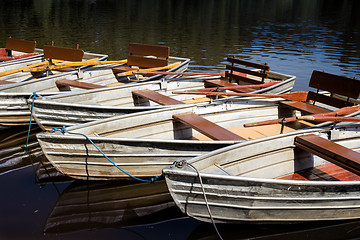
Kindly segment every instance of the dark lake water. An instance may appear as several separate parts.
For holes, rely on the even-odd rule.
[[[5,39],[9,36],[37,41],[38,47],[54,41],[56,46],[75,47],[77,43],[86,51],[108,54],[112,60],[126,58],[128,42],[169,45],[171,55],[191,58],[190,71],[220,72],[224,70],[226,57],[232,56],[260,63],[268,63],[273,71],[297,76],[294,91],[308,90],[308,83],[313,69],[350,77],[360,78],[360,1],[316,0],[200,0],[196,1],[184,0],[27,0],[0,0],[0,47],[5,45]],[[93,183],[54,178],[37,178],[37,159],[28,157],[23,151],[26,135],[26,128],[14,128],[0,133],[0,239],[217,239],[212,226],[183,216],[165,194],[159,199],[134,195],[129,189],[138,189],[139,193],[151,191],[151,187],[127,182]],[[280,226],[218,226],[225,239],[242,239],[246,238],[267,239],[337,239],[360,238],[360,222]],[[160,182],[158,188],[164,188]]]

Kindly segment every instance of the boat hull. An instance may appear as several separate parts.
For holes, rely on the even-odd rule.
[[[326,161],[294,147],[294,139],[297,135],[307,133],[323,134],[318,132],[314,131],[301,131],[243,143],[225,148],[188,161],[194,168],[201,172],[202,185],[197,174],[191,167],[186,166],[181,169],[173,166],[163,170],[169,190],[178,207],[189,216],[205,222],[212,222],[204,198],[204,192],[214,221],[220,223],[293,223],[314,221],[347,220],[360,218],[360,181],[313,181],[285,180],[275,178],[289,173],[314,166],[322,166]],[[360,152],[360,135],[357,128],[355,133],[350,133],[346,139],[346,132],[338,139],[338,143]],[[330,133],[324,132],[323,138]]]
[[[205,80],[211,77],[203,77],[201,78],[195,78],[187,80],[171,81],[164,80],[135,84],[128,86],[121,86],[104,89],[99,89],[70,94],[53,96],[46,99],[38,99],[34,101],[33,115],[38,125],[45,130],[49,130],[54,127],[65,126],[72,126],[78,124],[101,119],[118,115],[162,108],[170,106],[159,106],[150,101],[138,104],[133,100],[132,91],[146,89],[156,91],[164,95],[169,96],[178,100],[187,102],[189,99],[200,98],[195,95],[186,95],[172,94],[172,91],[178,91],[195,89],[200,88],[204,88],[206,83]],[[292,88],[295,81],[295,77],[271,72],[271,77],[276,78],[283,81],[275,85],[255,91],[254,92],[259,93],[280,94],[289,92]],[[32,108],[32,100],[29,100],[29,107]]]

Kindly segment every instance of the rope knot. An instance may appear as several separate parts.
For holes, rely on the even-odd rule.
[[[51,128],[51,132],[54,132],[59,131],[63,134],[67,131],[65,127],[65,126],[61,127],[56,127],[52,129]]]
[[[32,100],[36,100],[36,92],[33,92],[33,95],[31,97]]]
[[[178,168],[183,168],[183,166],[187,164],[186,160],[182,160],[178,161],[173,161],[175,162],[171,165]]]

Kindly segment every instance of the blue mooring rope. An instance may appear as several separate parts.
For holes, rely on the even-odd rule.
[[[78,135],[85,137],[101,154],[117,168],[125,174],[134,179],[137,180],[144,182],[148,182],[152,183],[157,180],[163,176],[162,174],[158,176],[152,178],[148,180],[135,177],[136,176],[133,176],[122,169],[114,162],[108,157],[107,157],[105,153],[102,152],[99,148],[89,137],[84,134],[80,133],[76,133],[67,131],[65,127],[57,127],[50,130],[53,132],[60,131],[63,133],[65,132],[69,134]]]
[[[36,98],[36,92],[33,92],[33,94],[31,98],[32,98],[32,103],[30,111],[31,112],[30,116],[30,120],[29,125],[27,136],[25,148],[25,150],[26,152],[28,148],[28,144],[30,133],[32,121],[33,109],[34,105],[34,101]]]

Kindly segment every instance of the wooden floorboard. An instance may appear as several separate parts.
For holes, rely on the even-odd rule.
[[[280,179],[291,180],[300,180],[321,181],[360,181],[360,176],[357,175],[338,166],[334,164],[330,163],[315,167],[317,168],[314,168],[308,169],[284,176],[279,178]]]

